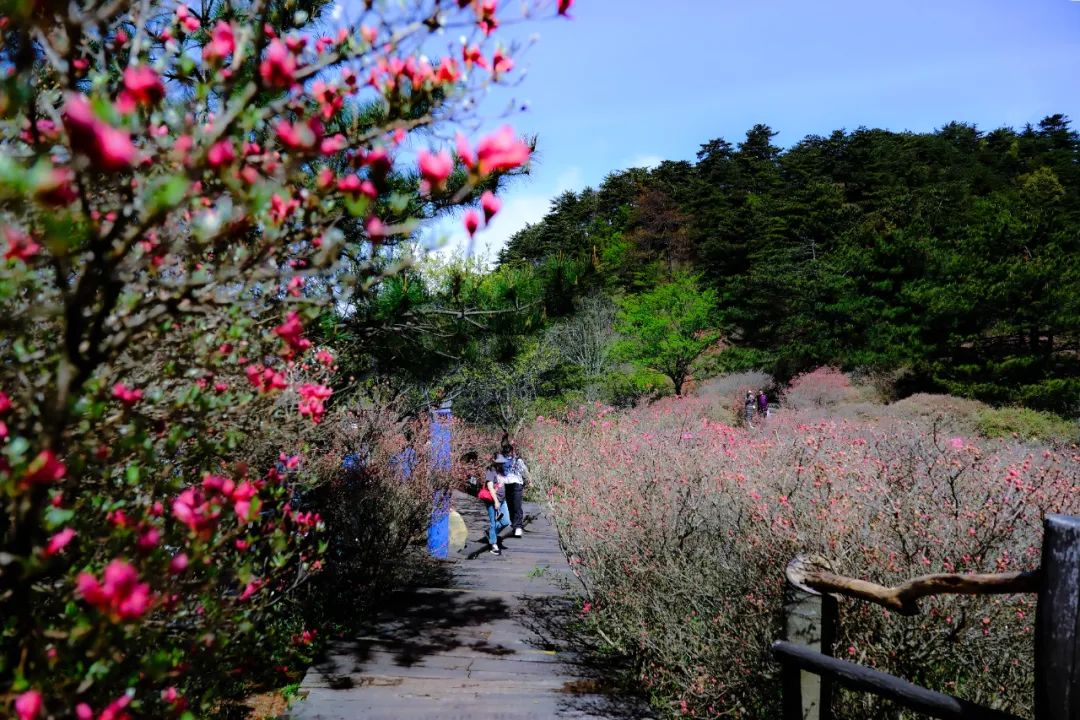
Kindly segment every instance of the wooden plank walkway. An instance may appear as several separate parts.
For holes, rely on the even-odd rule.
[[[489,554],[485,540],[487,517],[481,502],[464,494],[455,494],[454,507],[467,523],[469,544],[446,563],[446,580],[431,587],[416,588],[394,595],[385,612],[374,618],[364,635],[332,646],[329,656],[309,670],[298,693],[307,699],[295,703],[288,716],[294,720],[398,719],[542,720],[550,718],[645,718],[649,711],[633,703],[589,692],[597,685],[586,667],[547,634],[544,613],[568,613],[573,579],[560,548],[555,529],[536,504],[526,503],[527,527],[523,538],[505,537],[502,556]]]

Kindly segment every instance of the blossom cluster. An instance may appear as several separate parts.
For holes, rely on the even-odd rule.
[[[812,401],[806,410],[782,410],[754,427],[736,427],[725,420],[727,399],[701,396],[666,400],[622,414],[603,407],[584,407],[565,421],[538,419],[531,432],[534,474],[549,500],[572,567],[590,590],[586,617],[615,648],[636,657],[642,669],[636,681],[689,716],[714,717],[736,707],[746,717],[774,717],[779,711],[779,681],[767,647],[781,635],[785,566],[798,553],[823,556],[838,572],[891,586],[928,572],[1004,572],[1038,567],[1042,519],[1047,513],[1080,511],[1080,457],[1075,450],[939,433],[936,421],[859,404],[859,418],[831,417]],[[849,657],[952,693],[962,684],[964,697],[1024,713],[1031,681],[1032,596],[940,597],[924,600],[922,616],[904,619],[869,603],[842,602],[838,645]],[[797,389],[809,398],[829,398],[852,387],[823,372],[825,388],[808,388],[805,377]],[[840,716],[876,716],[877,710],[843,696],[836,709]]]

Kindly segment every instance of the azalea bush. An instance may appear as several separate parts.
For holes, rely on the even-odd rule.
[[[334,348],[321,344],[315,318],[332,318],[340,292],[370,289],[396,269],[380,249],[408,238],[419,220],[465,204],[464,226],[471,235],[499,210],[499,179],[526,166],[532,147],[507,128],[476,134],[476,99],[489,85],[515,81],[515,44],[498,42],[500,25],[517,19],[493,1],[366,3],[331,11],[324,2],[84,3],[64,4],[1,0],[0,10],[0,239],[5,251],[0,276],[3,366],[0,370],[0,714],[21,718],[109,718],[212,714],[244,678],[311,634],[290,610],[291,599],[322,567],[327,540],[319,513],[305,505],[306,489],[330,477],[304,449],[316,447],[343,378],[337,377]],[[525,15],[567,13],[570,0],[525,7]]]
[[[772,718],[780,714],[780,685],[768,645],[781,636],[785,565],[799,552],[822,556],[840,573],[892,585],[928,572],[1004,572],[1038,567],[1044,514],[1080,511],[1080,459],[1075,450],[936,433],[932,420],[878,408],[879,416],[868,420],[822,418],[819,406],[806,411],[780,410],[763,429],[736,428],[714,419],[721,397],[668,398],[625,413],[594,405],[563,421],[537,420],[529,436],[536,484],[546,494],[570,562],[588,594],[581,618],[604,648],[629,660],[632,685],[647,690],[657,708],[671,716]],[[908,619],[863,602],[842,600],[837,654],[962,697],[1031,716],[1033,595],[972,597],[944,596],[922,601],[923,614]],[[835,705],[839,717],[895,717],[869,695],[843,694]],[[828,398],[837,382],[827,377],[828,387],[805,395]]]

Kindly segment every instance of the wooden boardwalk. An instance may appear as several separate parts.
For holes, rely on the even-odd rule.
[[[332,646],[329,656],[309,670],[300,688],[301,699],[289,710],[292,720],[375,720],[437,718],[441,720],[544,720],[550,718],[644,718],[649,713],[643,708],[591,692],[598,684],[588,668],[553,638],[551,617],[573,613],[580,601],[568,597],[573,579],[559,546],[555,529],[535,504],[526,503],[527,527],[523,538],[505,537],[502,556],[490,555],[485,541],[487,517],[479,500],[457,493],[453,505],[467,523],[469,543],[447,563],[444,581],[398,593],[362,636]]]

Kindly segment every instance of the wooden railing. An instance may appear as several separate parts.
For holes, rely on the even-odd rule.
[[[833,573],[825,559],[802,555],[793,560],[787,568],[785,640],[773,643],[773,654],[782,664],[783,720],[830,720],[833,683],[884,697],[901,706],[933,717],[970,720],[1019,720],[1016,716],[922,687],[877,670],[831,656],[837,621],[836,594],[872,602],[904,615],[917,615],[919,598],[946,593],[965,594],[1038,593],[1035,627],[1035,681],[1034,712],[1036,720],[1075,720],[1080,717],[1080,518],[1053,514],[1045,519],[1041,569],[1031,572],[985,575],[929,574],[891,588]]]

